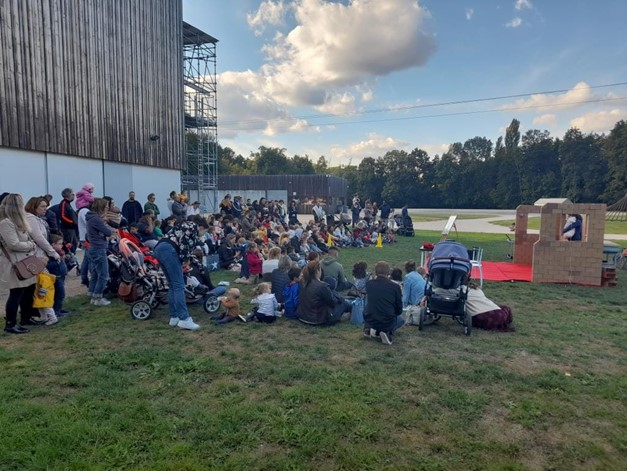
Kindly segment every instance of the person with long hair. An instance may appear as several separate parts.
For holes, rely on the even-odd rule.
[[[5,324],[4,331],[13,334],[20,334],[29,332],[22,325],[38,325],[42,323],[32,318],[36,311],[32,306],[37,277],[33,276],[24,280],[19,279],[13,267],[15,263],[33,254],[38,246],[29,236],[30,228],[26,220],[26,213],[24,209],[24,202],[21,195],[13,193],[5,196],[0,205],[0,243],[4,249],[0,251],[0,288],[9,289],[9,295],[5,308]],[[19,307],[21,313],[21,326],[17,321],[17,313]]]
[[[108,239],[113,234],[113,230],[106,224],[103,218],[110,203],[103,198],[96,198],[86,216],[87,226],[87,239],[89,243],[89,247],[86,254],[89,258],[90,279],[89,282],[89,295],[92,297],[91,304],[97,306],[106,306],[112,303],[103,297],[103,295],[109,276],[107,253]]]
[[[296,310],[296,314],[299,320],[307,324],[320,325],[327,325],[334,324],[339,321],[339,317],[335,316],[333,310],[336,304],[334,297],[329,285],[320,280],[322,271],[319,260],[311,260],[304,268],[302,272],[303,281],[300,288],[299,293],[298,305]]]

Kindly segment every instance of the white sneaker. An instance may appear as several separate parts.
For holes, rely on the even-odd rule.
[[[194,323],[192,318],[190,315],[188,318],[184,320],[180,320],[177,324],[178,327],[182,329],[189,330],[197,330],[201,327],[198,324]]]
[[[174,327],[178,325],[180,320],[178,317],[170,317],[169,324],[169,326],[174,326]]]
[[[111,301],[108,300],[104,298],[94,298],[92,304],[95,306],[107,306],[111,304]]]
[[[50,325],[56,324],[58,322],[58,318],[57,317],[54,313],[49,313],[45,325],[49,326]]]

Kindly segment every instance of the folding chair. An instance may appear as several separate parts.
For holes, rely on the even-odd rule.
[[[473,268],[478,268],[480,276],[480,287],[483,288],[483,273],[482,266],[483,248],[477,247],[473,247],[472,250],[469,250],[470,260]]]

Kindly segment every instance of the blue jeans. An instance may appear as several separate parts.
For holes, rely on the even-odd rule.
[[[58,276],[55,281],[54,285],[55,291],[53,309],[57,315],[62,309],[63,303],[65,296],[65,276]]]
[[[165,242],[161,242],[155,248],[153,252],[165,274],[169,285],[168,296],[168,301],[170,317],[177,317],[181,320],[187,319],[189,314],[185,298],[184,288],[185,286],[182,267],[180,259],[176,250],[170,243]]]
[[[109,279],[108,261],[106,249],[90,248],[87,249],[87,255],[89,258],[90,280],[89,285],[89,292],[91,292],[93,297],[102,297],[104,290]]]

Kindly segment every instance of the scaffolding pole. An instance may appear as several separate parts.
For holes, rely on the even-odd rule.
[[[181,176],[181,186],[192,200],[197,200],[212,213],[217,206],[216,193],[218,178],[218,149],[217,102],[216,45],[218,40],[198,29],[184,22],[183,27],[183,67],[184,101],[185,151]]]

